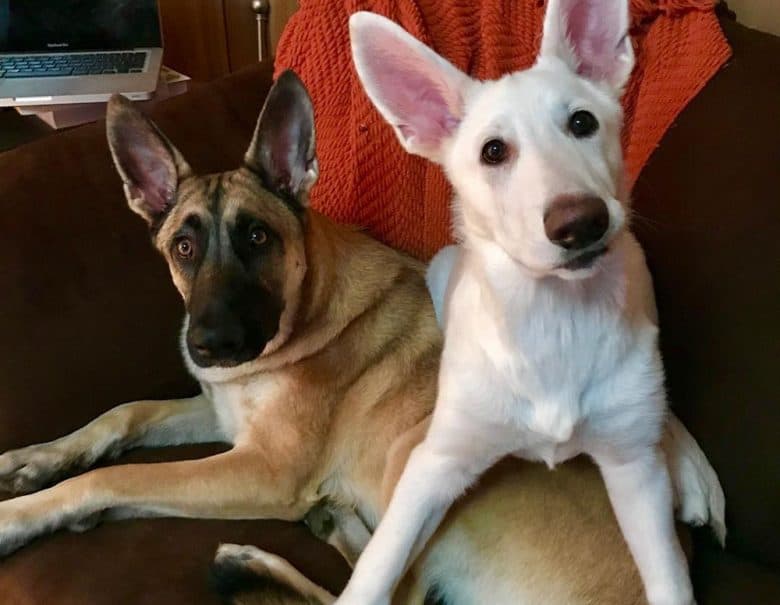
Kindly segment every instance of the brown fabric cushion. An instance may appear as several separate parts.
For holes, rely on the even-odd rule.
[[[143,222],[127,209],[118,177],[112,168],[102,123],[69,131],[0,155],[0,379],[0,451],[51,439],[77,428],[117,403],[143,398],[164,398],[196,391],[179,358],[177,338],[183,310],[163,262],[153,250]],[[335,551],[310,537],[303,525],[274,522],[226,522],[157,519],[106,524],[84,534],[60,533],[38,541],[0,562],[0,604],[5,605],[113,605],[218,603],[207,585],[208,565],[219,542],[255,543],[286,556],[303,571],[335,591],[345,582],[349,570]],[[152,116],[199,171],[215,171],[235,167],[247,145],[272,76],[268,70],[256,68],[158,105]],[[134,453],[124,460],[159,460],[203,455],[215,448],[200,447]]]
[[[780,602],[780,573],[773,569],[762,566],[747,559],[737,557],[727,552],[709,550],[700,548],[696,552],[692,569],[692,576],[699,605],[774,605]]]
[[[199,520],[153,519],[108,523],[82,534],[63,531],[34,542],[0,563],[0,604],[7,605],[218,605],[219,599],[209,585],[208,570],[216,548],[221,543],[253,544],[286,557],[315,581],[333,591],[339,591],[348,578],[349,570],[336,551],[314,539],[303,525],[274,521],[236,521],[232,522]],[[123,457],[118,462],[148,462],[199,457],[220,451],[216,446],[190,446],[154,451],[138,451]]]
[[[772,234],[778,225],[777,180],[780,39],[725,23],[735,58],[683,113],[645,169],[636,188],[637,227],[655,275],[662,320],[662,339],[673,403],[718,469],[728,496],[729,554],[716,551],[707,538],[701,540],[692,567],[700,604],[778,603],[780,478],[778,389],[774,374],[780,354],[775,312],[780,306],[778,264]],[[184,371],[175,346],[181,309],[165,268],[148,243],[143,224],[126,209],[119,182],[112,169],[100,124],[57,135],[38,143],[0,156],[0,294],[0,450],[53,438],[79,426],[119,402],[141,398],[179,396],[195,388]],[[206,567],[219,541],[253,542],[287,556],[304,572],[335,591],[344,583],[348,570],[332,550],[310,539],[301,526],[272,522],[175,521],[162,519],[108,524],[81,535],[63,532],[35,543],[0,563],[0,602],[4,605],[107,605],[216,603],[205,582]],[[234,167],[246,145],[269,82],[269,74],[258,67],[159,105],[154,116],[199,171]],[[132,454],[147,459],[203,455],[204,447]]]
[[[183,312],[165,265],[152,248],[145,225],[126,206],[119,178],[112,166],[102,122],[56,135],[0,155],[0,327],[4,349],[0,366],[0,449],[47,439],[77,427],[122,400],[161,397],[194,389],[178,354],[177,336]],[[215,171],[235,167],[244,153],[270,81],[270,71],[249,71],[158,105],[153,116],[198,171]]]
[[[718,472],[726,493],[730,551],[780,569],[780,392],[778,386],[780,283],[780,258],[775,237],[780,224],[780,198],[778,194],[778,159],[780,155],[780,38],[753,31],[729,21],[722,22],[734,52],[732,60],[685,110],[651,159],[635,188],[636,227],[653,271],[660,312],[662,346],[673,407],[699,441]]]

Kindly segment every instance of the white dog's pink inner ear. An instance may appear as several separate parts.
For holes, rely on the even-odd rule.
[[[623,25],[620,19],[614,13],[617,3],[603,0],[562,0],[562,20],[565,25],[566,38],[578,63],[578,74],[595,79],[609,79],[614,75],[625,38],[626,32],[620,30]]]
[[[394,118],[393,123],[406,140],[414,138],[416,145],[435,146],[453,132],[459,121],[453,110],[459,105],[458,91],[450,90],[435,64],[420,56],[384,33],[374,30],[364,53],[365,66],[370,73],[373,81],[373,92],[377,99]]]

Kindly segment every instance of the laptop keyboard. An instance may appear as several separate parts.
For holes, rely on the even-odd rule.
[[[119,53],[61,54],[53,55],[32,55],[16,56],[4,55],[0,56],[0,78],[57,77],[108,74],[143,73],[147,52],[122,52]]]

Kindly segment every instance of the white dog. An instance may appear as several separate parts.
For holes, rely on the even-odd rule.
[[[620,137],[622,117],[619,97],[635,63],[628,31],[628,0],[549,0],[539,57],[534,67],[487,83],[473,80],[393,23],[371,13],[356,13],[350,21],[354,61],[367,93],[408,151],[441,163],[455,190],[456,231],[462,246],[441,251],[429,269],[429,283],[444,320],[446,338],[433,421],[425,441],[412,453],[386,512],[338,603],[345,605],[385,605],[405,568],[437,527],[449,505],[487,468],[507,453],[553,465],[584,452],[600,466],[616,516],[639,569],[650,605],[690,605],[694,599],[686,561],[675,533],[669,472],[658,445],[667,411],[652,284],[641,249],[627,227],[628,190],[624,182]]]

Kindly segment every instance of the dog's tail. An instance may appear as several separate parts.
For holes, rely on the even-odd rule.
[[[284,559],[255,547],[230,544],[224,544],[219,547],[211,571],[212,584],[226,605],[330,605],[335,602],[336,597],[323,588],[315,584]]]

